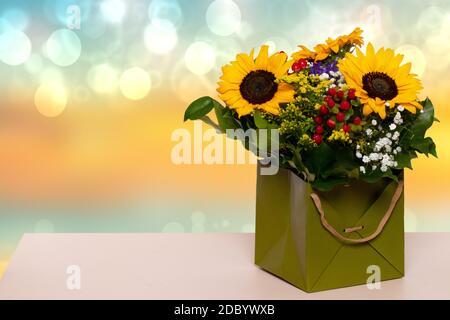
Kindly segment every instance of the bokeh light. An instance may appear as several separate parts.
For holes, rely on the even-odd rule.
[[[203,75],[209,72],[215,65],[215,52],[214,48],[207,43],[202,41],[198,41],[191,44],[188,48],[186,52],[184,57],[186,66],[192,73],[199,75]]]
[[[95,91],[99,93],[110,93],[116,90],[118,86],[118,72],[112,67],[106,63],[92,67],[89,71],[87,75],[87,81],[89,86]]]
[[[183,20],[183,14],[180,6],[177,0],[154,0],[150,2],[148,9],[148,14],[150,21],[155,22],[162,20],[169,21],[176,27],[180,26]]]
[[[67,92],[64,86],[59,82],[47,82],[40,85],[36,91],[34,98],[35,105],[38,111],[43,115],[47,117],[53,117],[57,116],[63,112],[66,107],[67,102],[68,98]]]
[[[138,100],[142,99],[147,95],[151,88],[151,79],[149,75],[146,71],[141,68],[134,67],[125,71],[122,75],[120,79],[120,89],[123,95],[127,98],[133,100]]]
[[[397,47],[396,52],[404,55],[403,63],[408,63],[408,62],[412,63],[411,72],[416,74],[420,77],[422,77],[426,69],[426,65],[427,63],[426,58],[423,52],[417,47],[413,45],[407,44]]]
[[[239,28],[241,21],[241,12],[237,4],[231,0],[216,0],[209,5],[206,14],[206,21],[209,28],[212,32],[218,35],[223,36],[228,36],[236,32]]]
[[[172,22],[168,20],[158,20],[153,22],[146,27],[144,34],[144,42],[148,50],[153,53],[160,54],[166,54],[173,50],[177,43],[178,39],[176,29]]]
[[[126,13],[126,7],[124,2],[120,0],[105,0],[101,2],[100,8],[104,18],[109,21],[114,23],[118,23],[122,21]]]
[[[12,28],[23,31],[24,30],[28,27],[29,23],[29,19],[27,15],[23,10],[16,8],[12,8],[3,12],[2,17],[7,24]]]
[[[412,61],[412,71],[420,75],[424,88],[419,97],[429,96],[434,102],[438,120],[429,132],[437,144],[439,159],[421,157],[413,162],[414,172],[406,171],[405,219],[407,231],[450,231],[450,222],[445,195],[450,179],[445,170],[450,164],[448,95],[450,82],[446,81],[450,66],[450,0],[418,0],[379,1],[365,0],[304,1],[292,0],[212,0],[198,1],[176,0],[40,0],[1,0],[0,5],[0,123],[0,142],[3,148],[0,164],[0,275],[3,261],[7,261],[22,233],[51,229],[49,222],[60,232],[154,232],[169,230],[189,232],[254,231],[254,185],[255,171],[253,166],[174,166],[170,161],[170,131],[182,127],[191,130],[192,123],[182,121],[184,109],[194,99],[206,95],[218,98],[216,89],[222,66],[235,59],[237,53],[249,51],[266,43],[272,53],[281,50],[292,53],[300,43],[312,47],[327,37],[349,32],[356,26],[363,28],[365,43],[372,41],[376,47],[390,47],[405,55],[405,61]],[[235,174],[243,178],[236,185]],[[61,36],[55,36],[59,30],[64,30]],[[70,29],[79,22],[80,28]],[[172,201],[176,192],[178,201]]]
[[[0,35],[0,60],[9,65],[13,65],[14,66],[22,64],[27,61],[31,53],[32,46],[30,40],[26,34],[19,30],[13,29],[9,29]]]
[[[44,51],[47,57],[55,64],[59,66],[66,67],[71,65],[75,63],[79,58],[82,50],[81,43],[80,39],[74,31],[67,29],[60,29],[53,32],[50,36],[46,43]]]
[[[43,60],[41,56],[38,54],[34,53],[32,54],[31,54],[28,60],[28,61],[25,62],[25,69],[31,74],[37,74],[42,71],[43,65]]]

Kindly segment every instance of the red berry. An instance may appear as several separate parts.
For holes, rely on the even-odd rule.
[[[349,89],[348,93],[348,97],[351,101],[352,100],[356,98],[355,92],[356,93],[355,89]]]
[[[336,120],[339,122],[343,122],[345,119],[345,114],[343,112],[339,112],[336,116]]]
[[[322,105],[319,110],[322,115],[325,115],[329,113],[329,109],[324,105]]]
[[[327,122],[327,126],[332,129],[334,129],[336,127],[336,123],[331,119],[328,119]]]
[[[298,72],[302,70],[302,69],[299,63],[297,62],[296,62],[292,64],[292,69],[294,72]]]
[[[353,124],[358,125],[362,124],[361,123],[361,118],[358,116],[353,119]]]
[[[342,130],[343,128],[343,131],[347,133],[350,132],[350,128],[351,129],[349,125],[348,124],[344,124]]]
[[[315,130],[315,133],[317,134],[321,134],[325,131],[324,130],[323,126],[319,125],[318,125]]]
[[[323,122],[323,118],[321,116],[317,116],[314,118],[314,122],[318,124],[322,124]]]
[[[345,111],[349,110],[351,106],[349,102],[347,100],[343,100],[345,101],[342,101],[340,105],[340,109],[344,110]]]
[[[340,89],[337,93],[338,98],[342,99],[344,96],[344,92],[341,90]]]
[[[313,137],[313,139],[316,144],[320,144],[322,141],[322,136],[319,134],[314,134]]]
[[[307,60],[303,59],[299,59],[301,60],[298,60],[298,62],[302,69],[306,68],[308,65]]]
[[[307,67],[307,61],[305,59],[301,59],[292,64],[292,69],[295,73],[296,72],[300,71]]]
[[[338,91],[334,88],[330,88],[328,91],[328,94],[332,96],[335,96],[337,92]]]
[[[335,106],[335,102],[330,98],[329,100],[328,98],[326,102],[329,107],[332,108]]]

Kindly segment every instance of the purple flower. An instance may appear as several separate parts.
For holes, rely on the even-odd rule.
[[[324,64],[323,66],[322,62],[318,62],[313,64],[310,70],[310,73],[316,75],[320,75],[324,73],[325,73],[329,74],[331,71],[336,72],[338,71],[337,65],[337,61],[335,61],[333,62],[328,64]]]

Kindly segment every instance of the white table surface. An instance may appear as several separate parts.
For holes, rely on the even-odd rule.
[[[408,233],[406,237],[406,278],[381,283],[380,290],[369,290],[365,285],[310,294],[304,292],[260,269],[253,264],[254,244],[254,234],[24,234],[0,283],[0,299],[450,299],[450,233]],[[66,270],[69,265],[79,265],[81,272],[81,290],[69,290],[66,283],[68,276]]]

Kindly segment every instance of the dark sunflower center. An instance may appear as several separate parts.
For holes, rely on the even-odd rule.
[[[397,86],[394,80],[386,74],[381,72],[371,72],[364,75],[362,81],[363,85],[363,89],[368,93],[369,97],[374,98],[378,97],[383,100],[390,100],[397,96],[398,92]]]
[[[240,90],[242,97],[250,103],[255,104],[261,104],[271,100],[274,96],[278,89],[278,85],[275,81],[275,76],[273,73],[263,70],[256,70],[258,71],[253,71],[247,74],[240,85]]]

